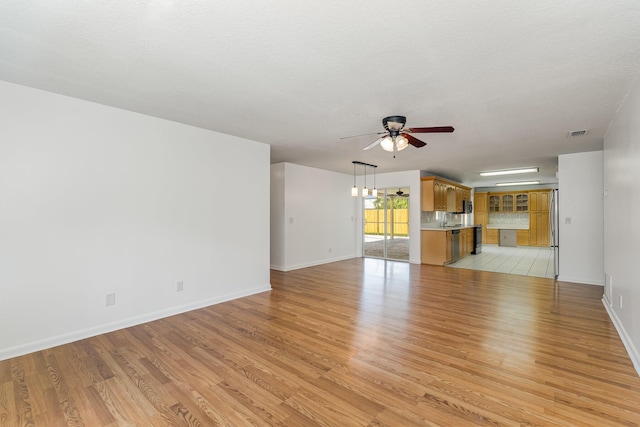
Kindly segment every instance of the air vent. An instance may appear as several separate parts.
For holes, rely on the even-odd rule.
[[[576,130],[568,132],[568,138],[575,138],[583,136],[587,134],[589,130],[587,129],[583,130]]]

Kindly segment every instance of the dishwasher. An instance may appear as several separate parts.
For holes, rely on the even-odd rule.
[[[456,230],[452,230],[452,262],[453,262],[457,261],[460,257],[460,230],[458,229],[454,229]]]

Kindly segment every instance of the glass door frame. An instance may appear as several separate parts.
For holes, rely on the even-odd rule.
[[[383,205],[381,209],[383,214],[382,223],[378,217],[377,222],[376,230],[379,231],[379,225],[382,224],[382,255],[367,254],[367,242],[367,233],[366,206],[367,200],[372,200],[373,198],[363,198],[362,203],[362,256],[367,257],[390,260],[394,261],[409,262],[410,258],[409,253],[409,241],[410,237],[409,230],[409,198],[407,194],[407,220],[406,225],[407,229],[406,258],[389,258],[389,240],[394,240],[396,237],[396,230],[390,230],[391,224],[389,222],[395,218],[390,218],[396,206],[390,206],[390,204],[395,202],[397,191],[409,192],[409,186],[399,188],[395,187],[382,188],[378,190],[378,198],[383,199]],[[395,220],[393,225],[395,228]]]

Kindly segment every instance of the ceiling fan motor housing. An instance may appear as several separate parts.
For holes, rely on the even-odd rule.
[[[390,117],[385,117],[382,121],[384,128],[389,132],[391,137],[396,137],[401,132],[404,127],[406,123],[406,116],[388,116]]]

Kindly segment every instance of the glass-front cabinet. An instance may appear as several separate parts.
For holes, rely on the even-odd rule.
[[[489,212],[500,212],[500,196],[496,195],[489,195],[488,199],[489,203]]]
[[[503,195],[502,196],[502,207],[501,211],[504,212],[513,212],[514,210],[514,195],[512,194],[505,194]]]
[[[529,211],[529,208],[528,193],[524,193],[520,194],[516,194],[516,211],[519,212],[525,212]]]

